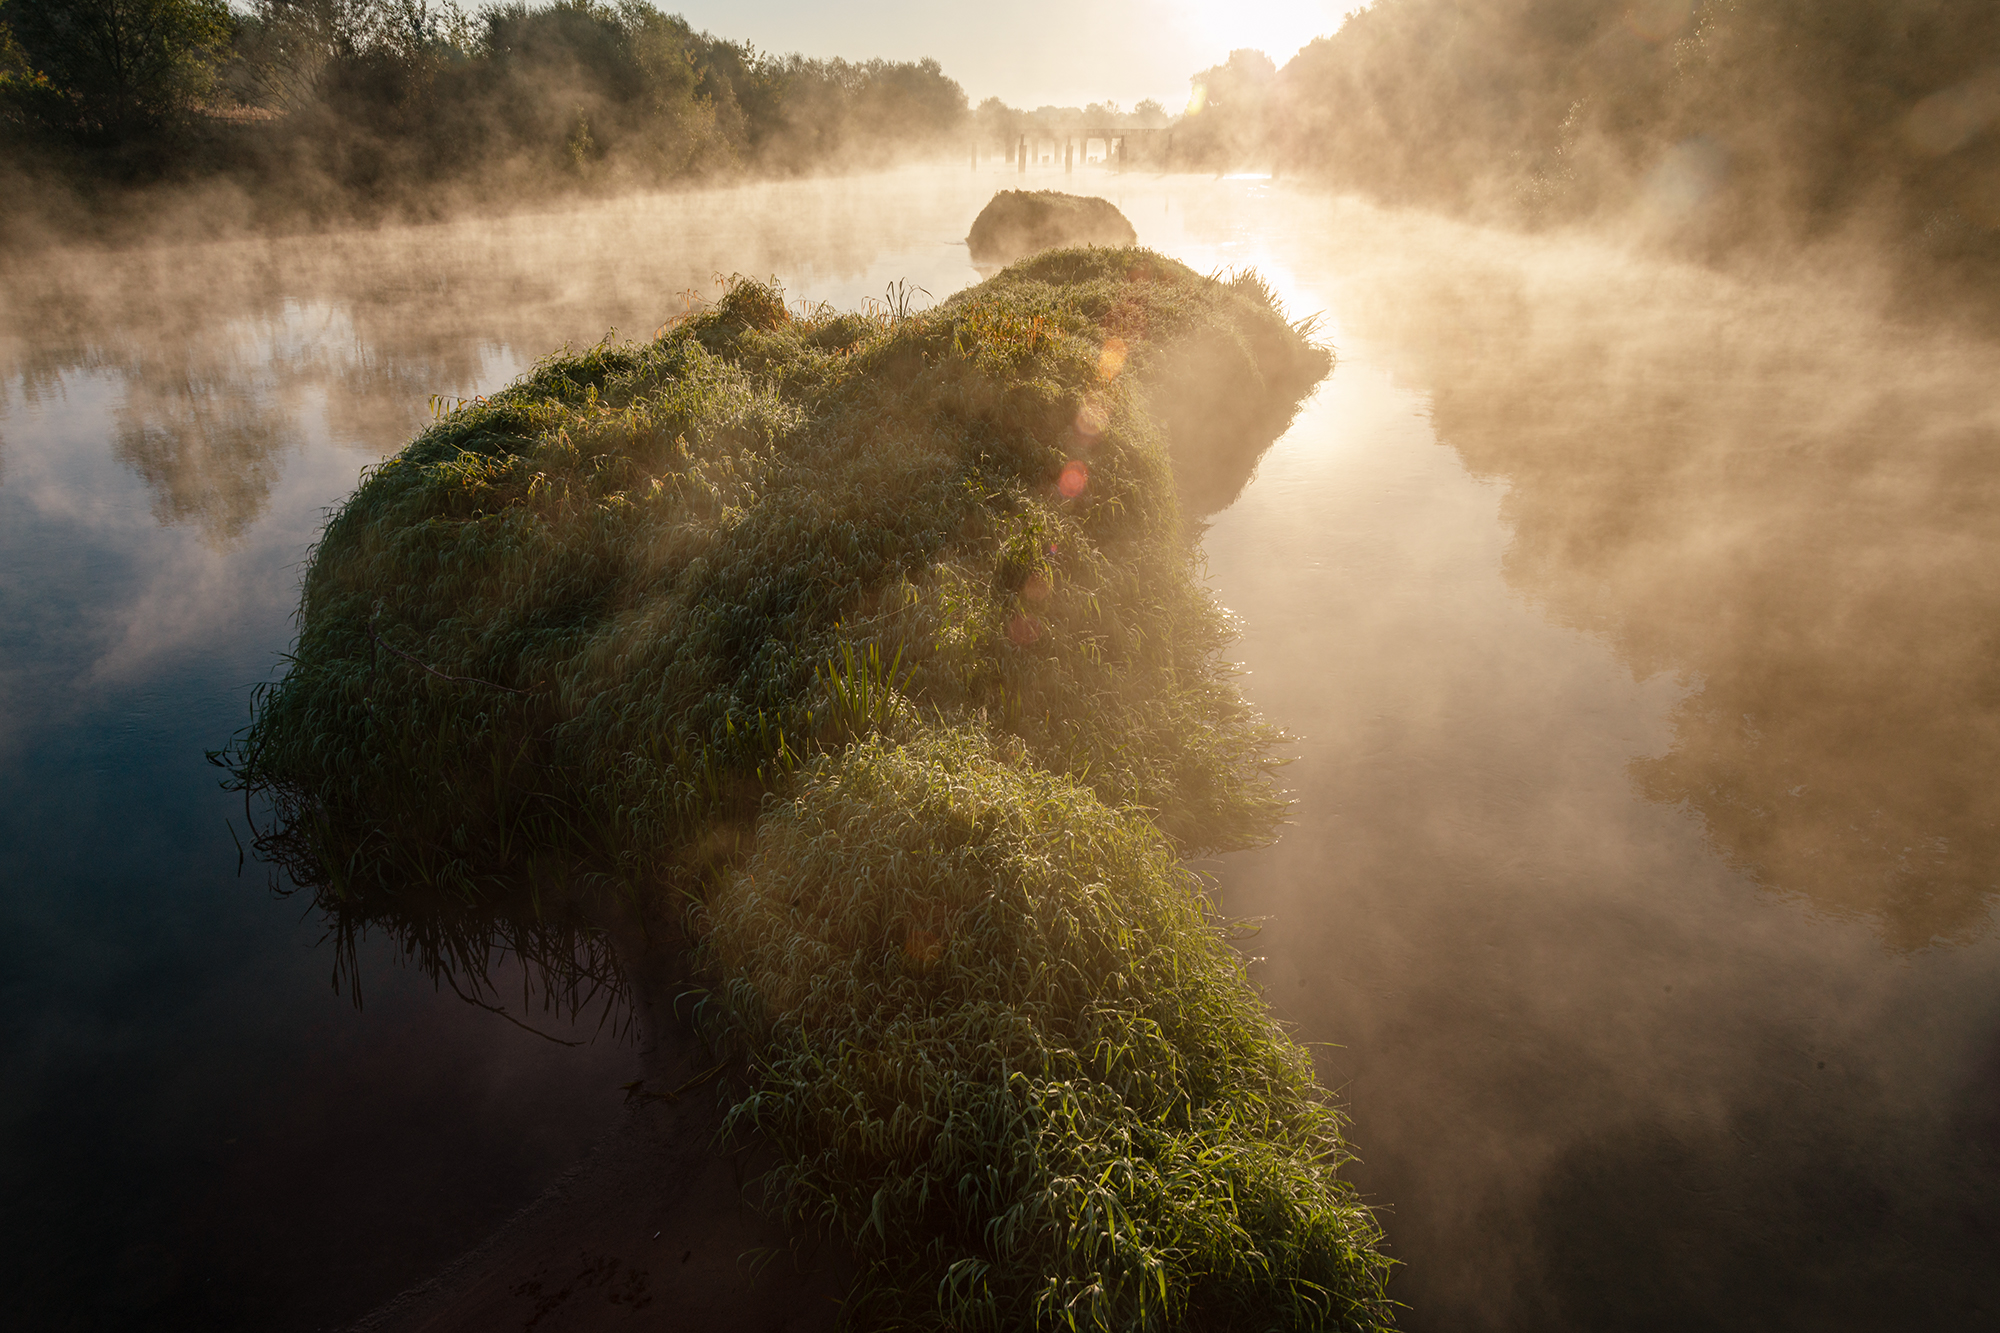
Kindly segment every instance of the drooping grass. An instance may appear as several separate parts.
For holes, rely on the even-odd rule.
[[[1136,243],[1136,231],[1116,206],[1103,198],[1052,191],[998,191],[975,219],[967,235],[968,250],[976,263],[1003,263],[1050,248],[1087,245],[1126,246]]]
[[[863,1322],[938,1327],[1370,1328],[1386,1319],[1373,1221],[1339,1179],[1339,1126],[1301,1053],[1272,1028],[1176,860],[1267,840],[1285,808],[1269,780],[1271,730],[1242,703],[1223,657],[1230,629],[1199,578],[1186,515],[1231,492],[1329,364],[1253,276],[1212,280],[1144,250],[1069,250],[1042,254],[927,312],[790,311],[776,289],[749,281],[650,343],[563,352],[493,398],[459,406],[369,476],[328,526],[305,577],[297,652],[230,756],[239,783],[271,797],[280,818],[275,847],[338,915],[451,898],[541,916],[611,889],[643,900],[692,894],[714,980],[708,1016],[747,1041],[753,1090],[736,1115],[781,1147],[780,1196],[795,1216],[833,1229],[870,1261],[855,1308]]]
[[[726,1005],[760,1052],[758,1084],[732,1115],[766,1134],[780,1152],[772,1194],[792,1219],[850,1239],[867,1269],[855,1314],[861,1326],[954,1329],[1375,1329],[1387,1323],[1375,1221],[1335,1173],[1348,1154],[1304,1052],[1275,1028],[1167,842],[1136,811],[1115,811],[1075,781],[1002,758],[985,735],[921,728],[903,741],[881,735],[815,761],[792,797],[765,814],[750,862],[711,898],[706,947],[718,973],[732,979]]]

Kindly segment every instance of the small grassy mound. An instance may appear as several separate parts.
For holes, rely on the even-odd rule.
[[[761,1054],[759,1085],[733,1114],[764,1132],[781,1152],[773,1189],[790,1216],[849,1238],[870,1268],[856,1322],[868,1327],[1160,1329],[1360,1329],[1385,1323],[1375,1221],[1334,1173],[1347,1154],[1304,1052],[1271,1022],[1170,846],[1138,812],[1111,810],[1086,787],[1026,764],[1008,764],[983,734],[924,729],[900,742],[881,736],[815,762],[794,796],[765,815],[750,863],[711,897],[707,948]]]
[[[1144,250],[1050,251],[924,313],[878,318],[788,308],[777,290],[749,281],[649,343],[563,352],[493,398],[461,405],[375,470],[328,525],[305,578],[297,651],[230,756],[237,782],[274,802],[281,830],[271,845],[339,920],[379,923],[409,908],[424,957],[462,949],[438,906],[452,899],[570,929],[597,894],[686,903],[714,983],[708,1016],[746,1040],[752,1090],[735,1115],[780,1147],[779,1196],[791,1214],[840,1234],[869,1262],[855,1315],[870,1326],[1154,1328],[1375,1327],[1386,1320],[1374,1222],[1339,1178],[1339,1127],[1301,1052],[1272,1028],[1177,858],[1267,840],[1285,809],[1268,776],[1273,732],[1242,703],[1223,655],[1231,630],[1200,578],[1176,472],[1243,474],[1330,365],[1252,275],[1221,282]]]
[[[1129,246],[1136,243],[1136,231],[1120,211],[1106,199],[1050,191],[1001,191],[984,207],[972,225],[967,240],[972,259],[977,263],[1004,263],[1048,249],[1077,246]]]

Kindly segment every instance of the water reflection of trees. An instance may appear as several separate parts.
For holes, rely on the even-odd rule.
[[[1860,301],[1574,255],[1510,266],[1466,264],[1400,273],[1394,298],[1362,302],[1365,324],[1388,337],[1434,390],[1434,427],[1474,471],[1506,480],[1507,578],[1561,622],[1606,634],[1636,673],[1678,672],[1691,688],[1672,716],[1673,747],[1631,767],[1642,792],[1699,813],[1719,849],[1766,885],[1829,911],[1870,915],[1897,948],[1968,939],[1984,927],[2000,884],[2000,828],[1990,795],[2000,740],[2000,482],[1990,387],[2000,373],[2000,350],[1947,334],[1886,327]]]
[[[230,541],[262,513],[292,451],[320,435],[374,457],[396,449],[427,420],[431,396],[468,397],[564,342],[592,343],[612,331],[643,338],[686,305],[685,292],[712,292],[714,276],[740,270],[838,279],[863,273],[879,253],[916,235],[961,236],[969,216],[964,204],[915,173],[857,188],[852,182],[803,182],[585,204],[559,213],[307,236],[91,251],[54,249],[0,256],[0,373],[30,406],[60,401],[66,377],[100,375],[123,392],[111,447],[152,489],[161,522],[194,524],[212,541]]]
[[[281,454],[296,443],[296,431],[285,410],[272,408],[266,396],[227,378],[190,368],[177,378],[139,374],[126,379],[126,401],[117,411],[113,447],[116,457],[139,475],[153,491],[153,513],[162,524],[196,523],[211,540],[233,540],[261,513],[281,467]]]

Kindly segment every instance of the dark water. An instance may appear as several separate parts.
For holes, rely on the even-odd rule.
[[[561,342],[592,343],[614,328],[642,337],[730,272],[782,275],[795,296],[857,306],[900,278],[943,293],[975,279],[958,239],[984,196],[970,180],[909,177],[589,206],[559,215],[268,242],[9,259],[0,291],[0,1015],[0,1279],[11,1328],[308,1330],[355,1317],[460,1254],[577,1160],[612,1119],[638,1061],[602,1014],[544,1013],[513,960],[496,955],[485,999],[554,1041],[439,990],[379,936],[357,950],[363,1007],[332,986],[336,954],[303,900],[277,897],[254,859],[238,873],[245,812],[203,758],[246,721],[250,686],[273,675],[290,638],[299,569],[327,509],[429,418],[428,398],[494,390]]]
[[[1297,741],[1298,822],[1276,847],[1211,866],[1231,913],[1268,916],[1257,974],[1351,1105],[1364,1187],[1383,1205],[1412,1329],[1970,1328],[2000,1322],[2000,982],[1993,774],[2000,723],[1999,349],[1880,319],[1860,278],[1743,282],[1558,239],[1523,241],[1292,193],[1264,182],[1080,178],[1129,213],[1143,240],[1203,268],[1256,264],[1299,312],[1325,309],[1341,366],[1205,541],[1217,591],[1243,618],[1248,691]],[[574,1046],[547,1040],[435,987],[377,938],[356,956],[366,1006],[335,990],[322,926],[237,859],[245,823],[201,755],[228,738],[287,643],[298,568],[324,511],[428,417],[427,399],[493,389],[559,342],[649,332],[722,273],[776,274],[796,296],[854,306],[904,278],[940,296],[976,279],[955,241],[998,179],[912,174],[583,206],[557,215],[286,241],[9,261],[0,319],[0,837],[0,1267],[35,1328],[315,1328],[353,1316],[449,1259],[573,1162],[615,1111],[631,1048],[522,998],[519,969],[497,957],[489,1000]]]

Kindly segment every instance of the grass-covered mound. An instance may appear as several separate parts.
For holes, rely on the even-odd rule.
[[[762,1051],[758,1087],[734,1112],[772,1138],[784,1161],[772,1183],[790,1214],[850,1238],[870,1270],[856,1313],[864,1326],[1226,1330],[1375,1328],[1385,1321],[1374,1220],[1333,1173],[1347,1154],[1304,1052],[1270,1021],[1170,846],[1137,810],[1112,810],[1080,783],[1003,757],[981,733],[917,727],[908,738],[878,737],[817,760],[792,795],[764,816],[750,862],[711,897],[707,947]]]
[[[1136,243],[1136,231],[1122,213],[1106,199],[1049,191],[999,191],[974,220],[966,242],[975,263],[1004,263],[1051,248],[1079,246],[1129,246]]]
[[[709,1014],[746,1039],[752,1091],[737,1113],[780,1148],[779,1195],[792,1215],[833,1229],[866,1261],[862,1321],[944,1327],[1368,1328],[1386,1319],[1374,1223],[1339,1177],[1338,1127],[1299,1050],[1273,1029],[1177,858],[1266,840],[1284,811],[1268,777],[1271,731],[1241,701],[1223,657],[1230,627],[1200,580],[1174,472],[1185,462],[1255,458],[1330,364],[1251,276],[1219,282],[1143,250],[1047,252],[927,312],[889,319],[787,309],[777,291],[749,281],[653,342],[556,355],[502,394],[457,408],[370,475],[328,526],[306,574],[297,651],[232,755],[238,780],[276,803],[281,851],[328,905],[366,920],[404,900],[433,915],[440,895],[558,920],[599,892],[687,901],[713,984]]]

